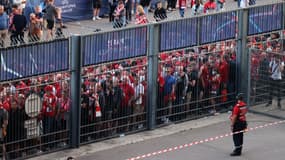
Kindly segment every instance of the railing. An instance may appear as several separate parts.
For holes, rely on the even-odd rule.
[[[104,139],[154,128],[169,124],[169,120],[175,123],[208,115],[228,110],[235,100],[235,94],[242,91],[246,93],[250,77],[247,73],[249,66],[247,54],[248,38],[273,31],[280,33],[284,28],[284,3],[269,5],[193,17],[177,20],[119,29],[114,32],[101,32],[90,35],[74,36],[67,39],[60,39],[44,43],[37,43],[1,49],[0,92],[1,107],[5,107],[9,114],[7,135],[5,142],[7,150],[7,157],[14,158],[34,156],[43,151],[47,152],[70,147],[77,147],[81,144],[85,144]],[[270,25],[263,25],[264,21],[270,22]],[[276,12],[270,12],[272,8]]]

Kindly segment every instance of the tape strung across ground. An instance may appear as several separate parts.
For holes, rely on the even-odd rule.
[[[285,123],[285,120],[281,120],[283,121],[278,121],[261,125],[254,127],[249,128],[245,130],[236,132],[228,133],[222,135],[209,138],[207,138],[203,140],[193,142],[182,145],[177,146],[169,148],[154,152],[146,154],[131,158],[125,160],[138,160],[154,156],[173,151],[178,150],[189,147],[196,145],[213,141],[230,136],[234,135],[235,134],[252,131],[263,128],[269,127],[271,126],[280,124]]]

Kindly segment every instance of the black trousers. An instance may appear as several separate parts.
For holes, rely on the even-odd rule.
[[[241,152],[242,147],[243,143],[243,131],[242,133],[234,134],[233,137],[234,145],[236,149],[237,152]],[[244,122],[240,121],[238,121],[234,124],[233,128],[233,132],[237,132],[245,130],[247,126],[247,122],[243,121]]]
[[[282,87],[283,89],[282,80],[276,80],[270,79],[270,83],[269,94],[269,102],[271,105],[273,97],[276,96],[278,101],[278,103],[280,103],[282,94],[281,91]]]

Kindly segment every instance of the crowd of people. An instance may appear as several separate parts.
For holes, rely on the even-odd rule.
[[[157,124],[166,124],[170,121],[177,121],[203,114],[215,114],[230,107],[234,102],[237,80],[236,41],[230,40],[179,51],[159,54],[159,60],[157,80]],[[0,109],[6,112],[8,116],[2,116],[7,135],[3,135],[10,156],[19,157],[21,153],[25,152],[29,149],[19,149],[27,147],[40,150],[47,150],[57,147],[65,146],[67,142],[69,126],[69,114],[71,110],[70,87],[70,73],[57,73],[16,81],[0,83]],[[148,89],[147,72],[147,58],[143,57],[83,68],[82,75],[81,98],[81,126],[80,130],[81,138],[81,143],[135,131],[146,129],[146,106]],[[282,42],[280,38],[280,33],[273,33],[268,35],[252,37],[248,39],[249,47],[270,52],[282,52]],[[252,56],[251,79],[255,75],[262,74],[260,69],[264,52],[257,52]],[[36,126],[40,128],[38,134],[31,136],[26,123],[30,120],[36,120]],[[40,102],[33,100],[29,106],[29,100],[38,98]],[[284,65],[284,56],[280,60]],[[268,58],[270,63],[270,56],[264,56]]]
[[[119,0],[109,0],[110,9],[109,16],[109,21],[114,23],[114,28],[125,26],[132,21],[132,14],[135,14],[134,18],[135,20],[135,24],[144,24],[149,22],[148,18],[150,17],[148,12],[154,12],[153,17],[155,21],[160,21],[167,18],[167,14],[178,9],[181,17],[184,17],[186,8],[190,8],[191,15],[197,15],[206,13],[210,13],[218,11],[223,10],[226,2],[226,0],[206,0],[208,1],[200,0],[169,0],[165,1],[149,0],[143,0],[139,1],[135,0],[134,1],[130,0],[123,1]],[[255,0],[246,1],[242,0],[238,0],[238,7],[242,8],[250,5],[254,5],[256,3]],[[95,14],[93,20],[100,19],[102,18],[96,18],[98,14]],[[98,6],[94,6],[94,14],[96,9],[98,11]],[[99,0],[95,0],[92,4],[97,4]]]
[[[10,34],[10,45],[12,46],[20,44],[23,44],[27,42],[35,42],[41,40],[43,37],[43,30],[46,29],[47,33],[45,39],[49,40],[55,37],[62,37],[63,35],[62,28],[66,28],[62,21],[61,14],[61,9],[56,7],[54,4],[54,0],[45,0],[40,4],[36,6],[26,6],[24,9],[22,4],[17,3],[13,3],[7,0],[5,0],[0,2],[0,47],[4,47],[8,45],[5,42],[5,38]],[[27,36],[27,38],[24,37]]]
[[[21,3],[11,2],[8,0],[4,0],[0,2],[0,47],[5,47],[5,39],[10,32],[10,45],[24,44],[26,41],[33,42],[39,41],[43,38],[48,40],[54,37],[62,37],[63,35],[62,28],[67,28],[62,22],[61,13],[61,9],[54,5],[54,0],[42,0],[40,4],[33,6],[27,5],[25,6]],[[114,28],[119,28],[125,26],[129,23],[133,23],[133,18],[135,24],[145,24],[151,21],[149,14],[149,11],[154,13],[152,17],[156,21],[160,21],[166,19],[169,13],[178,9],[181,17],[185,16],[185,10],[190,9],[192,15],[197,15],[205,13],[209,13],[221,10],[223,10],[226,2],[225,0],[177,0],[158,1],[156,0],[125,0],[127,1],[119,0],[108,0],[109,16],[109,21],[112,22]],[[93,21],[102,19],[100,16],[100,10],[103,6],[102,0],[92,0],[93,8]],[[251,5],[255,4],[255,0],[250,0],[249,2],[242,2],[245,0],[238,0],[238,6],[242,7],[244,3]],[[45,29],[47,33],[45,37],[43,37],[44,33]],[[27,34],[28,40],[24,39]]]

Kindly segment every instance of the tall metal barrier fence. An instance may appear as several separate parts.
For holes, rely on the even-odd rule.
[[[5,126],[0,134],[7,152],[0,151],[9,159],[21,159],[67,148],[75,148],[81,145],[127,134],[153,129],[169,124],[217,114],[228,111],[235,102],[235,96],[237,92],[244,92],[253,110],[260,109],[259,104],[277,104],[284,94],[283,85],[283,78],[285,72],[281,72],[281,80],[275,82],[270,75],[284,65],[284,22],[285,3],[274,4],[212,14],[127,28],[121,28],[112,32],[100,32],[90,35],[75,36],[42,43],[27,44],[13,47],[0,49],[0,110],[1,126]],[[280,64],[276,69],[277,60]],[[277,96],[277,101],[273,100]]]

